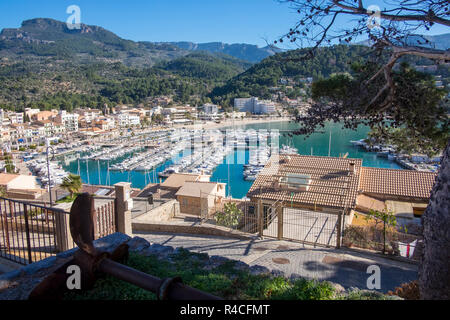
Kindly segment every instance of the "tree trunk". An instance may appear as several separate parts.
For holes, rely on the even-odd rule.
[[[443,155],[440,169],[431,193],[429,204],[424,214],[423,223],[424,247],[422,256],[422,260],[419,266],[419,282],[421,299],[437,299],[450,300],[450,139]]]

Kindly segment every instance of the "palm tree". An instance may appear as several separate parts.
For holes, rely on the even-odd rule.
[[[69,174],[69,176],[64,178],[61,187],[70,193],[71,198],[73,198],[74,193],[76,193],[80,191],[82,187],[82,184],[81,177],[77,175],[71,174]]]

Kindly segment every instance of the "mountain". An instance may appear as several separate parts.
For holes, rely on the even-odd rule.
[[[101,27],[81,24],[81,29],[68,30],[66,23],[46,18],[38,18],[24,21],[19,29],[3,29],[0,34],[0,58],[19,58],[23,60],[30,60],[45,57],[54,57],[58,59],[68,59],[79,62],[121,62],[127,65],[144,66],[151,66],[161,61],[173,59],[190,53],[170,44],[158,44],[146,42],[137,42],[123,39],[111,32]]]
[[[430,35],[422,36],[414,35],[410,36],[407,38],[407,42],[412,45],[419,45],[425,47],[433,48],[441,50],[446,50],[450,49],[450,33],[446,33],[446,34],[437,35],[429,36]],[[428,43],[424,43],[423,37],[424,38],[430,42]]]
[[[221,42],[197,44],[190,42],[166,42],[156,43],[145,41],[137,42],[121,38],[112,32],[101,27],[81,24],[81,29],[68,30],[66,23],[46,18],[38,18],[24,21],[20,28],[5,28],[0,33],[0,58],[7,58],[25,60],[33,60],[45,57],[54,57],[58,59],[68,59],[79,62],[120,62],[130,66],[151,66],[163,61],[171,60],[185,56],[195,51],[204,51],[216,54],[225,54],[246,61],[255,63],[282,50],[274,47],[260,48],[256,45],[244,44],[225,44]]]
[[[231,105],[234,98],[238,97],[255,96],[266,99],[272,98],[272,93],[276,91],[284,91],[291,99],[300,96],[304,90],[303,80],[310,77],[316,79],[329,76],[333,73],[344,72],[350,72],[352,63],[362,59],[369,50],[366,46],[360,46],[336,45],[329,47],[320,47],[313,59],[298,61],[298,58],[303,56],[308,52],[309,48],[288,51],[271,56],[259,63],[254,65],[243,73],[229,80],[225,85],[216,87],[210,94],[210,98],[215,102],[224,105]],[[280,83],[281,78],[292,78],[296,84],[291,88]],[[275,86],[278,90],[272,90]]]
[[[81,25],[80,30],[69,30],[65,23],[50,19],[40,18],[24,21],[18,29],[2,29],[0,36],[0,107],[22,110],[26,106],[34,106],[42,108],[61,108],[69,110],[79,106],[95,106],[99,103],[141,103],[152,97],[160,95],[173,95],[176,102],[194,103],[201,102],[210,90],[249,68],[253,64],[222,53],[195,52],[182,49],[169,43],[136,42],[123,39],[106,29],[96,26]]]
[[[225,81],[243,72],[250,67],[252,64],[246,61],[240,60],[234,57],[219,53],[214,54],[204,51],[197,52],[194,52],[186,56],[161,64],[161,68],[181,76],[198,78],[219,81]]]
[[[277,53],[282,52],[282,50],[278,48],[272,46],[268,46],[261,48],[255,45],[247,44],[227,44],[220,42],[202,43],[198,44],[190,42],[171,42],[170,44],[174,45],[184,50],[193,51],[205,51],[213,53],[223,53],[237,58],[243,60],[255,63],[259,62],[268,57]]]
[[[445,34],[437,35],[411,35],[406,37],[406,43],[410,45],[437,49],[440,50],[446,50],[450,49],[450,32]],[[368,39],[364,41],[358,42],[359,45],[363,45],[368,46],[370,43]],[[429,40],[428,44],[424,39]]]

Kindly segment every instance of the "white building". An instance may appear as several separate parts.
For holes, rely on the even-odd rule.
[[[79,108],[74,111],[74,112],[81,116],[83,116],[86,123],[90,123],[95,120],[102,115],[102,111],[101,111],[97,109],[83,108]]]
[[[238,98],[234,99],[234,107],[238,109],[239,111],[244,112],[249,112],[253,114],[266,114],[275,113],[276,109],[274,103],[270,101],[259,101],[258,98],[253,97],[251,98]]]
[[[61,110],[55,118],[56,122],[61,124],[65,127],[65,131],[68,132],[77,132],[78,130],[78,123],[79,115],[75,113],[68,113],[64,110]]]
[[[240,111],[243,112],[248,112],[253,113],[254,107],[258,100],[258,98],[257,98],[251,97],[253,98],[235,98],[234,101],[234,107]]]
[[[104,131],[108,131],[114,129],[115,127],[115,122],[113,118],[107,117],[100,117],[95,120],[95,125],[99,128]]]
[[[8,113],[8,117],[10,120],[12,125],[13,124],[23,124],[24,122],[24,117],[23,113],[17,113],[11,112],[13,113]]]
[[[204,104],[201,108],[202,108],[204,113],[207,114],[218,114],[218,106],[214,104],[206,103],[208,104]]]
[[[140,125],[140,117],[136,115],[131,115],[127,113],[121,113],[117,115],[117,123],[119,127],[134,126]]]

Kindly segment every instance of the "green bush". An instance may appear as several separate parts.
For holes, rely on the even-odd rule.
[[[243,216],[243,212],[236,207],[238,206],[234,203],[228,203],[224,205],[224,210],[221,212],[216,212],[215,217],[217,224],[223,226],[231,228],[234,228],[238,226],[241,218]]]

